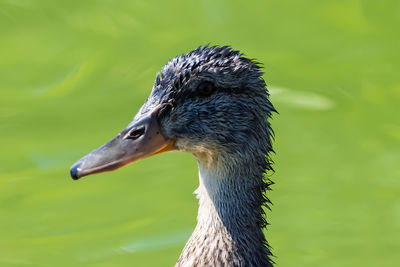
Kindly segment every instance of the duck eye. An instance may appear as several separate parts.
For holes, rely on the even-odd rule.
[[[206,81],[200,83],[197,89],[198,91],[198,95],[204,97],[210,96],[210,95],[214,93],[215,89],[214,84],[210,82]]]

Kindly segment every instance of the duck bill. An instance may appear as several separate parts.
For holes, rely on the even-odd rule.
[[[159,108],[157,108],[152,112],[141,115],[137,115],[133,121],[119,134],[104,145],[85,156],[73,165],[70,170],[71,177],[75,180],[88,175],[117,169],[140,159],[165,152],[175,150],[174,141],[161,133],[160,125],[158,119]]]

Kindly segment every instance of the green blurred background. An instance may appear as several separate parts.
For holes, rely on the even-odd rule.
[[[192,193],[198,185],[196,162],[190,154],[169,153],[146,159],[115,172],[88,177],[77,182],[69,178],[69,166],[79,158],[108,140],[126,126],[149,94],[157,71],[171,58],[205,44],[229,44],[264,63],[266,80],[271,92],[272,101],[280,112],[271,122],[276,133],[275,173],[271,177],[276,183],[269,195],[275,205],[267,215],[270,223],[266,235],[272,246],[278,266],[396,266],[400,260],[400,107],[399,51],[400,1],[348,0],[326,1],[216,1],[208,0],[186,1],[100,1],[0,0],[0,266],[173,266],[196,223],[197,201]]]

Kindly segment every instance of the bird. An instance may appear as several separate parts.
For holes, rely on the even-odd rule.
[[[273,172],[272,161],[274,133],[270,123],[273,114],[277,112],[270,100],[270,95],[263,77],[263,65],[256,60],[248,57],[238,50],[234,50],[231,46],[205,45],[169,60],[157,75],[150,95],[126,128],[104,145],[93,151],[75,163],[70,170],[71,177],[75,180],[87,175],[116,169],[143,158],[170,151],[178,151],[190,153],[196,158],[199,172],[199,186],[195,192],[199,201],[197,223],[175,266],[274,266],[272,250],[262,230],[268,225],[264,211],[272,205],[266,194],[273,183],[270,178]]]

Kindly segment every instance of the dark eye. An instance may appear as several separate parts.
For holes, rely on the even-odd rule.
[[[199,96],[205,97],[209,96],[213,94],[215,90],[214,84],[212,82],[204,81],[199,84],[197,90]]]

